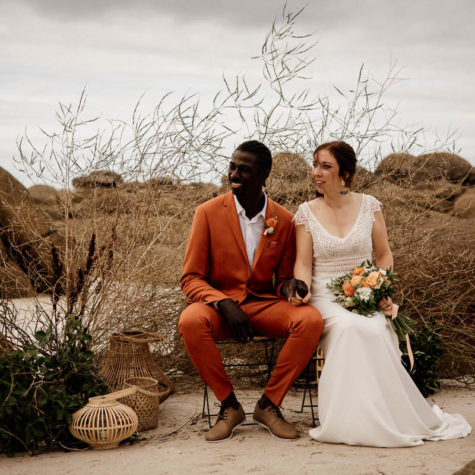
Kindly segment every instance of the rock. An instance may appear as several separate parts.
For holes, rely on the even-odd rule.
[[[61,243],[61,237],[53,228],[49,219],[31,200],[28,192],[22,184],[6,171],[0,168],[0,236],[5,252],[9,259],[25,273],[36,292],[44,292],[51,288],[52,282],[51,248],[52,242]]]
[[[409,154],[403,154],[393,153],[384,158],[377,168],[375,173],[380,176],[399,185],[409,187],[416,187],[426,186],[434,181],[443,180],[453,183],[468,185],[475,183],[475,171],[468,161],[455,154],[447,153],[438,153],[424,154],[417,157]]]
[[[76,188],[89,188],[104,187],[109,188],[116,187],[123,182],[121,175],[111,171],[104,170],[102,171],[96,171],[92,172],[88,175],[77,177],[72,180],[72,185]]]
[[[453,209],[454,214],[462,218],[475,218],[475,188],[471,188],[458,197],[455,201]]]
[[[54,205],[58,203],[58,193],[56,189],[50,186],[44,185],[33,185],[28,189],[28,193],[31,200],[35,203],[39,205]]]
[[[2,243],[0,243],[0,259],[1,263],[0,268],[0,299],[9,299],[34,296],[35,292],[30,281],[25,273],[8,255]]]
[[[375,174],[384,178],[397,184],[403,184],[409,180],[413,172],[414,164],[416,157],[410,154],[404,153],[392,153],[383,159],[377,168]]]
[[[456,154],[448,153],[434,153],[421,155],[417,159],[417,174],[420,180],[437,180],[443,178],[452,183],[475,184],[475,172],[469,162]]]
[[[286,152],[282,152],[277,154],[273,157],[273,161],[271,173],[269,179],[275,179],[291,181],[305,180],[310,176],[311,168],[305,159],[298,154]]]
[[[60,197],[58,192],[55,188],[45,185],[34,185],[28,189],[28,193],[32,202],[34,203],[54,221],[62,220],[64,216],[64,211],[61,205]]]
[[[475,475],[475,459],[473,459],[473,460],[469,462],[460,469],[453,473],[453,475]]]
[[[94,213],[98,213],[111,215],[120,213],[121,214],[129,214],[134,207],[134,202],[138,197],[132,195],[126,191],[120,188],[108,189],[103,189],[99,188],[94,190],[86,189],[81,189],[80,192],[76,192],[72,198],[73,204],[72,209],[74,217],[91,217]]]
[[[273,158],[273,163],[271,172],[267,182],[266,191],[272,199],[283,205],[303,202],[308,194],[313,192],[315,188],[311,176],[311,168],[304,158],[297,154],[285,152],[276,154]]]
[[[355,174],[352,181],[351,189],[357,191],[361,191],[367,188],[373,183],[375,179],[375,175],[371,172],[362,167],[358,166]]]

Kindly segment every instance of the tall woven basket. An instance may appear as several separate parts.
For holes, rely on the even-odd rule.
[[[136,388],[136,392],[122,399],[123,403],[131,407],[136,413],[138,417],[138,431],[153,429],[158,426],[158,421],[159,403],[160,397],[164,395],[163,392],[159,393],[158,382],[156,379],[148,377],[134,377],[125,379],[125,388]]]
[[[160,395],[159,403],[165,401],[169,396],[175,392],[174,386],[170,379],[165,375],[153,358],[150,352],[149,344],[161,341],[162,337],[159,333],[136,331],[122,331],[111,334],[110,338],[110,347],[104,365],[100,371],[100,375],[111,391],[122,389],[127,378],[138,377],[149,377],[158,380],[158,391]]]

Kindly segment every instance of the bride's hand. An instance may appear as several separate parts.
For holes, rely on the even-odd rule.
[[[308,303],[311,297],[311,293],[309,291],[306,296],[303,299],[297,292],[296,295],[293,297],[289,297],[288,301],[294,305],[295,306],[297,306]]]
[[[391,316],[392,314],[393,301],[392,301],[391,297],[384,297],[378,304],[378,306],[386,315]]]

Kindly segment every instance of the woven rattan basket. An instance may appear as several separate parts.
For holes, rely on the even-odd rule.
[[[138,431],[153,429],[158,426],[158,417],[160,397],[167,392],[167,388],[163,387],[161,393],[159,390],[159,385],[156,379],[148,377],[135,377],[131,378],[127,378],[123,384],[127,387],[137,388],[135,393],[122,399],[123,403],[131,407],[136,413],[138,417]]]
[[[126,389],[109,394],[90,398],[88,404],[76,412],[72,416],[72,421],[69,427],[70,431],[74,437],[87,443],[94,449],[109,449],[117,447],[121,441],[126,439],[132,435],[137,429],[138,425],[138,417],[132,408],[116,400],[122,397],[132,396],[137,390],[134,386]]]
[[[111,390],[123,389],[126,378],[137,377],[150,377],[155,379],[159,382],[159,387],[165,387],[167,391],[160,391],[160,402],[162,402],[174,393],[175,389],[173,383],[163,372],[153,358],[150,352],[149,343],[154,343],[162,340],[162,336],[158,333],[135,331],[120,331],[112,334],[110,338],[110,348],[105,361],[104,365],[100,371],[100,375]]]

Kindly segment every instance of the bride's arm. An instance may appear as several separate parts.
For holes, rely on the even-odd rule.
[[[393,266],[393,257],[389,246],[386,228],[383,215],[381,211],[375,211],[374,216],[375,220],[373,225],[372,234],[373,251],[375,256],[376,265],[382,269],[386,269]]]
[[[306,230],[304,225],[296,225],[296,258],[294,268],[294,278],[304,281],[307,285],[309,292],[304,299],[299,298],[297,294],[292,303],[296,304],[307,303],[311,295],[310,293],[312,276],[313,249],[312,244],[312,237]]]
[[[375,211],[374,216],[375,220],[373,226],[372,234],[373,250],[377,266],[383,269],[386,269],[393,266],[393,257],[389,246],[386,228],[383,215],[381,211]],[[391,315],[393,303],[390,297],[380,300],[378,305],[386,314]]]

